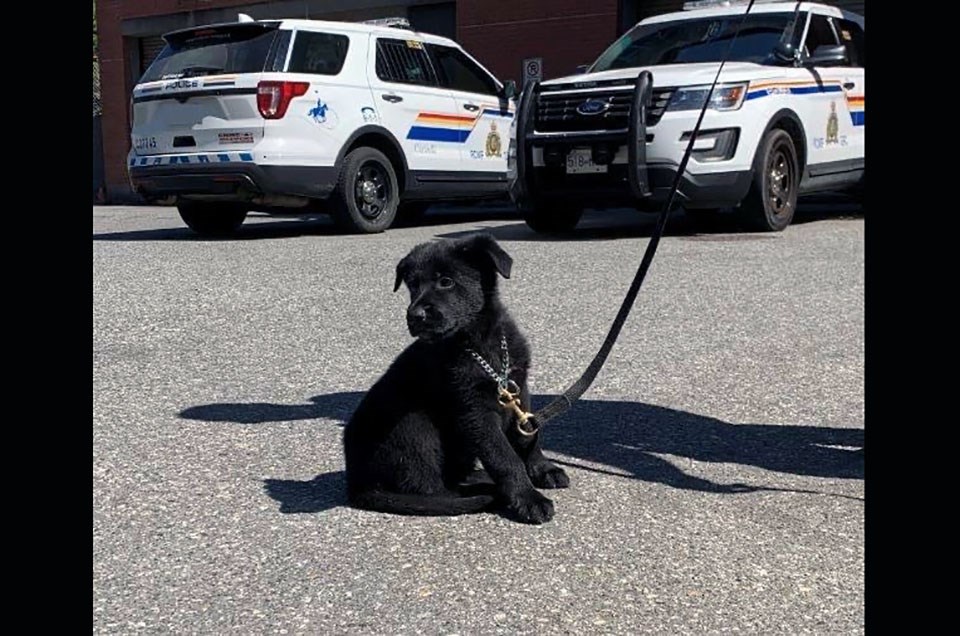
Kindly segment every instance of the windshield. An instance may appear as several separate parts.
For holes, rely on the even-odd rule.
[[[743,15],[731,15],[706,18],[637,25],[612,44],[597,60],[588,72],[594,72],[625,68],[672,64],[707,62],[719,62],[725,53]],[[747,16],[729,56],[728,61],[752,62],[760,64],[774,64],[775,60],[772,51],[793,21],[794,13],[766,13]]]
[[[275,28],[265,29],[261,24],[198,29],[188,33],[181,32],[167,36],[168,43],[146,71],[140,81],[147,82],[165,79],[174,79],[226,73],[250,73],[263,71],[270,47],[277,33]]]

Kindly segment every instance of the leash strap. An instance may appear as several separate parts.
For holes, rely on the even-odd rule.
[[[673,181],[671,190],[661,212],[638,269],[605,339],[596,355],[582,375],[561,394],[545,407],[534,414],[533,418],[537,427],[570,409],[573,404],[589,388],[604,364],[628,316],[655,254],[669,215],[673,208],[681,180],[686,168],[712,95],[726,61],[729,56],[755,0],[750,0],[724,55],[709,90]],[[645,126],[630,127],[634,137],[629,140],[632,163],[630,172],[631,186],[635,193],[643,188],[637,177],[637,161],[641,156],[636,150],[642,145],[645,151],[645,139],[636,138],[637,133],[645,130]],[[642,96],[641,83],[644,77],[642,72],[634,96],[634,108],[640,103],[643,112],[638,114],[645,125],[645,113],[648,96]]]

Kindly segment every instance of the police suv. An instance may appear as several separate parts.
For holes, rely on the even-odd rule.
[[[680,186],[680,199],[688,212],[695,216],[734,206],[747,224],[764,231],[781,231],[792,221],[798,194],[827,190],[861,189],[864,172],[864,18],[825,4],[801,2],[758,2],[744,19],[746,2],[689,1],[682,11],[645,19],[612,44],[584,73],[532,85],[524,89],[509,148],[511,192],[531,229],[546,232],[571,230],[586,208],[632,205],[642,209],[658,209],[669,191],[719,63],[741,25],[711,99]]]
[[[330,212],[341,226],[353,232],[380,232],[392,224],[398,212],[414,216],[436,198],[478,198],[506,195],[506,140],[513,115],[513,83],[502,84],[451,39],[412,31],[402,18],[360,23],[296,20],[254,21],[242,15],[240,22],[196,27],[167,34],[165,47],[132,91],[132,129],[128,168],[132,187],[149,201],[175,197],[182,219],[200,234],[225,235],[239,227],[250,209],[272,212]]]

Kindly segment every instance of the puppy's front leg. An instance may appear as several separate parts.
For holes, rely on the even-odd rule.
[[[548,521],[553,517],[554,509],[552,501],[537,491],[528,477],[525,465],[505,436],[501,427],[501,418],[495,411],[464,418],[460,423],[463,431],[473,450],[493,480],[505,501],[507,510],[523,522],[538,524]]]
[[[566,488],[570,485],[569,478],[563,469],[547,459],[542,453],[540,441],[540,433],[538,432],[535,437],[525,461],[527,473],[535,486],[539,488]]]
[[[569,487],[569,479],[564,470],[548,460],[542,453],[541,444],[541,432],[539,431],[532,436],[523,435],[518,431],[514,420],[508,429],[507,433],[509,440],[525,463],[526,471],[534,486],[549,489]],[[531,399],[527,386],[523,384],[520,397],[523,410],[528,412],[532,411]]]

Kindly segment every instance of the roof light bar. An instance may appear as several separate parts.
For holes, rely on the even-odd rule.
[[[413,30],[407,18],[401,17],[388,17],[386,18],[374,19],[362,21],[361,23],[376,26],[381,26]]]
[[[683,4],[683,10],[692,10],[714,8],[722,8],[736,6],[745,6],[749,4],[749,0],[689,0]],[[755,4],[771,3],[776,2],[785,2],[785,0],[755,0]]]

